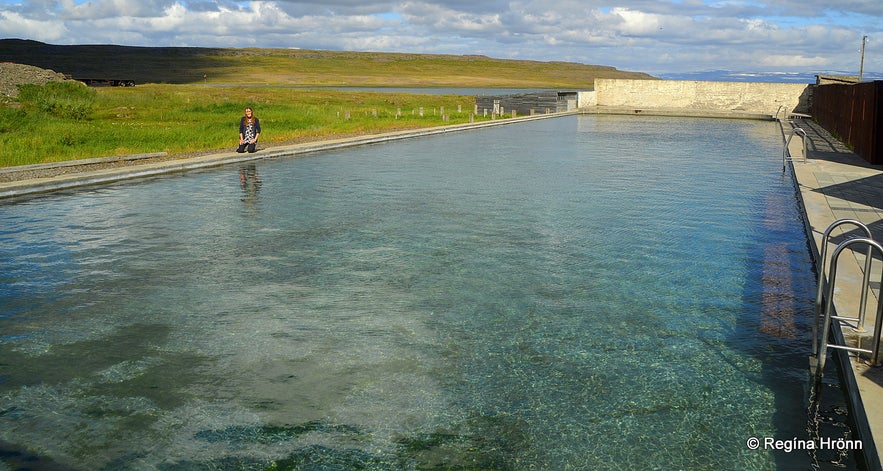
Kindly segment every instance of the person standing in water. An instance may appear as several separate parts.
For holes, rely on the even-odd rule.
[[[259,119],[254,116],[251,106],[245,109],[245,115],[241,118],[239,128],[239,146],[236,152],[241,153],[247,151],[253,154],[256,150],[256,146],[261,130]]]

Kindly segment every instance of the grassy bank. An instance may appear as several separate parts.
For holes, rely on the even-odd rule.
[[[246,106],[252,106],[262,125],[261,146],[328,137],[417,128],[468,122],[475,98],[451,95],[355,92],[263,87],[217,87],[193,85],[143,85],[134,87],[111,87],[94,89],[94,101],[90,113],[84,119],[56,114],[30,106],[0,107],[0,167],[108,156],[158,152],[178,154],[209,150],[230,150],[238,143],[238,122]],[[476,120],[489,119],[479,116]]]

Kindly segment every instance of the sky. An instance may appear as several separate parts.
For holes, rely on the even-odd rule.
[[[711,71],[728,71],[729,75],[860,74],[863,39],[866,35],[863,71],[866,78],[883,78],[883,0],[567,0],[398,0],[366,2],[358,0],[271,0],[265,1],[193,0],[0,0],[0,38],[30,39],[58,45],[85,44],[111,44],[133,46],[247,47],[448,54],[478,54],[496,58],[571,62],[611,66],[621,70],[640,71],[664,78]]]

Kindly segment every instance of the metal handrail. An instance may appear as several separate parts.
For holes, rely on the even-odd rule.
[[[828,339],[830,327],[832,319],[839,320],[855,320],[851,318],[832,315],[833,307],[833,297],[838,258],[843,251],[851,245],[860,244],[867,244],[872,250],[876,249],[883,256],[883,246],[869,238],[856,238],[842,242],[835,250],[832,256],[827,291],[827,299],[821,338],[820,350],[817,355],[816,368],[816,376],[821,377],[823,373],[828,348],[834,348],[859,353],[866,353],[871,355],[870,364],[875,367],[878,363],[880,351],[880,337],[883,324],[883,302],[878,302],[878,306],[873,338],[873,349],[858,348],[840,344],[829,344]]]
[[[806,143],[807,133],[801,128],[797,127],[793,128],[786,141],[783,148],[783,172],[785,171],[787,158],[788,153],[788,149],[791,141],[795,134],[800,134],[803,146],[803,163],[806,164],[807,162],[807,150]]]
[[[815,316],[813,324],[813,338],[812,355],[815,357],[818,353],[818,346],[819,340],[818,335],[819,327],[822,317],[822,308],[824,297],[824,293],[826,284],[830,278],[825,277],[826,263],[826,257],[828,242],[831,233],[835,228],[847,224],[855,225],[865,233],[866,238],[871,239],[872,235],[870,229],[860,221],[852,219],[841,219],[832,223],[825,231],[822,236],[820,247],[820,257],[819,276],[817,294],[815,306]],[[866,255],[860,303],[860,312],[857,321],[856,331],[864,332],[864,323],[870,277],[871,259],[873,247],[869,247]]]

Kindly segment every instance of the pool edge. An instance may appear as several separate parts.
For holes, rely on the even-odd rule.
[[[882,470],[880,451],[882,448],[875,438],[874,428],[867,414],[857,372],[847,352],[836,348],[832,354],[838,366],[845,388],[855,431],[863,445],[860,455],[863,461],[864,470]],[[801,175],[792,159],[788,163],[792,180],[799,202],[808,243],[816,270],[819,272],[820,242],[815,236],[815,232],[822,233],[830,222],[822,216],[821,211],[832,209],[823,205],[814,205],[808,204],[807,192],[818,191],[817,185],[812,185],[806,177],[801,181]],[[844,335],[838,322],[831,322],[832,334],[839,343],[844,343]],[[795,140],[785,150],[792,156],[803,153],[802,144]],[[782,128],[783,145],[788,145],[784,124]],[[883,436],[883,431],[878,430],[877,437]],[[808,161],[799,165],[810,165],[813,163]],[[883,392],[883,388],[872,384],[868,386],[875,386]],[[830,217],[833,218],[833,210]]]
[[[252,154],[241,154],[232,151],[197,157],[144,164],[120,168],[114,168],[62,175],[51,177],[0,183],[0,200],[52,192],[80,187],[107,184],[125,180],[149,177],[262,159],[288,157],[305,154],[441,134],[479,129],[496,126],[516,124],[535,120],[577,115],[577,110],[554,113],[492,120],[478,123],[469,123],[375,134],[275,147],[269,147]],[[58,165],[70,165],[69,161]]]

